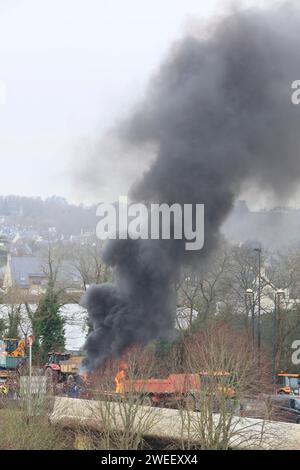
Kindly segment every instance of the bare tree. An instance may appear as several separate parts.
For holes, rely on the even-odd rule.
[[[106,282],[111,279],[111,275],[110,268],[101,261],[102,242],[96,238],[89,244],[73,244],[67,251],[67,256],[73,269],[81,280],[84,291],[92,284],[98,284],[104,282]]]
[[[246,441],[249,437],[249,423],[243,421],[239,415],[240,403],[245,396],[260,393],[262,389],[266,391],[270,379],[266,365],[261,361],[259,375],[257,369],[257,360],[247,335],[239,334],[227,325],[211,323],[206,325],[205,329],[187,338],[185,345],[186,370],[198,377],[199,387],[198,391],[191,391],[189,399],[189,407],[185,407],[182,411],[183,431],[189,433],[191,441],[183,443],[184,447],[193,445],[196,441],[201,449],[228,449],[242,444],[246,447],[254,445],[258,446],[261,441],[264,430],[264,422],[259,428],[246,445]]]
[[[111,449],[134,450],[144,448],[144,435],[150,433],[152,427],[159,420],[159,415],[151,406],[151,401],[147,398],[146,389],[144,385],[147,378],[151,377],[155,366],[155,360],[152,349],[136,347],[131,349],[118,360],[110,360],[99,370],[94,372],[90,378],[90,386],[100,401],[91,403],[92,420],[97,425],[100,432],[96,438],[86,426],[84,433],[88,436],[89,448],[96,449]],[[123,372],[120,386],[116,395],[116,382],[119,372]]]
[[[198,312],[197,324],[199,324],[208,320],[210,316],[216,314],[218,307],[218,303],[223,299],[224,287],[230,260],[227,246],[224,242],[209,259],[204,260],[197,269],[191,268],[183,272],[181,279],[177,287],[179,306],[186,307],[189,311],[189,327],[191,327],[195,317],[194,312]]]

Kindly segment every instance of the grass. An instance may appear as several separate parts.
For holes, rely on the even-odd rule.
[[[6,408],[0,410],[0,450],[60,450],[72,448],[72,442],[70,442],[70,436],[62,430],[50,425],[47,413],[43,412],[28,419],[23,410],[18,408]]]

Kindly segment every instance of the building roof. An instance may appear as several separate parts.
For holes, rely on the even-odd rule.
[[[12,280],[13,284],[17,284],[21,287],[25,287],[29,286],[29,278],[34,276],[41,277],[46,277],[43,260],[41,258],[35,257],[26,256],[24,257],[11,257],[10,263],[11,275]]]
[[[47,278],[47,264],[43,258],[27,256],[11,256],[10,261],[11,282],[22,288],[28,288],[30,285],[30,278]],[[81,285],[81,281],[79,273],[74,265],[67,260],[63,260],[58,269],[57,281],[58,283],[67,287],[74,285],[78,286]]]

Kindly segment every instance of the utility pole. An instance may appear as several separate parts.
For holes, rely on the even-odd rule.
[[[257,335],[257,339],[258,353],[260,356],[261,346],[261,252],[262,252],[261,248],[255,248],[254,251],[257,252],[258,256],[258,316]]]
[[[30,335],[27,341],[29,348],[29,372],[27,388],[28,392],[28,420],[32,415],[32,344],[34,340],[34,336]]]
[[[273,382],[274,388],[276,385],[276,365],[277,345],[277,304],[278,300],[277,298],[277,294],[275,294],[275,302],[273,320],[273,368]]]
[[[250,302],[251,320],[251,330],[252,344],[254,350],[255,342],[255,333],[254,314],[254,293],[252,289],[246,289],[246,301],[248,297]]]
[[[282,289],[278,289],[275,294],[275,307],[273,319],[273,378],[274,386],[276,386],[276,372],[278,364],[278,343],[281,342],[281,322],[280,299],[282,295],[283,297],[285,293]]]

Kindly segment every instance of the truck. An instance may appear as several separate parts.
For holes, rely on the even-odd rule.
[[[24,339],[19,340],[14,338],[4,338],[0,340],[0,377],[6,377],[8,370],[19,370],[25,363],[25,343]]]
[[[148,379],[130,379],[126,378],[126,370],[123,365],[119,370],[115,378],[116,388],[116,393],[123,396],[134,394],[139,397],[144,405],[154,406],[169,407],[180,404],[185,406],[185,408],[192,410],[196,408],[197,398],[202,391],[212,390],[217,395],[223,394],[227,398],[235,398],[235,391],[231,384],[231,380],[227,381],[232,375],[227,372],[208,372],[204,371],[197,373],[170,374],[167,378],[161,379],[152,378]]]
[[[7,395],[13,388],[15,389],[18,382],[19,377],[22,371],[26,366],[27,362],[27,358],[25,354],[25,340],[23,339],[20,340],[15,338],[4,338],[0,340],[0,395]]]

